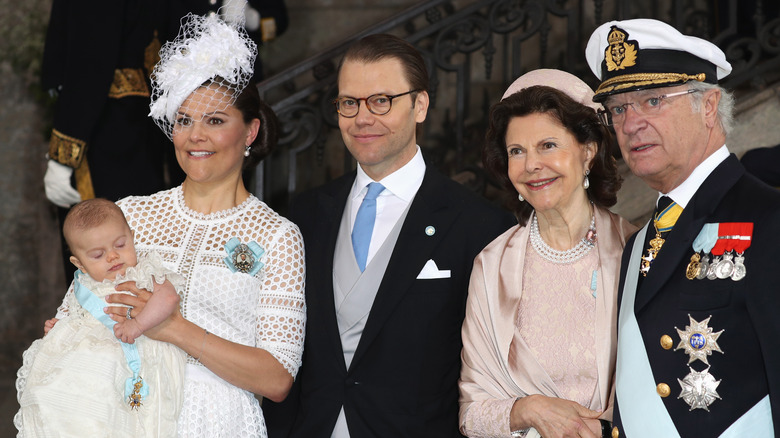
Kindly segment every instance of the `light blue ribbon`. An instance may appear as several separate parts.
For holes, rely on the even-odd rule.
[[[84,275],[80,270],[74,274],[76,279],[74,289],[74,293],[80,305],[99,321],[113,332],[113,328],[116,322],[109,317],[103,310],[106,304],[103,300],[99,298],[79,281],[80,275]],[[126,359],[127,364],[133,373],[133,377],[127,379],[125,383],[125,398],[129,397],[133,392],[135,383],[141,379],[139,374],[141,366],[140,356],[136,344],[130,344],[119,341]],[[144,380],[140,392],[142,399],[147,398],[149,391],[148,386]]]
[[[699,253],[703,251],[705,254],[709,253],[717,242],[719,225],[718,223],[708,223],[703,225],[702,229],[695,239],[692,246],[695,252]]]
[[[253,256],[253,265],[247,273],[253,276],[257,274],[264,265],[264,263],[260,262],[260,258],[264,255],[265,251],[257,242],[253,241],[246,244]],[[226,243],[224,247],[228,254],[228,256],[224,258],[224,262],[233,273],[240,271],[235,265],[233,261],[233,256],[236,249],[241,243],[237,237],[233,237]]]

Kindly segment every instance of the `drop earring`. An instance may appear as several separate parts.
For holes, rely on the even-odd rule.
[[[525,200],[522,195],[523,194],[518,193],[518,198],[520,202],[523,202]]]
[[[585,170],[585,175],[583,183],[583,187],[586,191],[589,188],[590,184],[588,176],[590,172],[589,170]]]
[[[244,155],[245,157],[249,157],[250,155],[251,146],[246,146],[245,148]]]

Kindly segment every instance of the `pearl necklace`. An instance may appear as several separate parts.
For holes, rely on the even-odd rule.
[[[590,226],[586,234],[575,247],[567,250],[557,250],[549,246],[542,238],[539,231],[537,216],[534,214],[530,230],[530,238],[533,248],[541,257],[550,262],[557,264],[567,264],[572,263],[582,258],[589,253],[591,249],[595,246],[597,236],[595,226],[595,216],[592,215]]]

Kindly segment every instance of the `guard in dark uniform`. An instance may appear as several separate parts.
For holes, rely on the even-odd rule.
[[[613,436],[634,438],[715,437],[769,437],[778,435],[780,424],[780,293],[778,254],[780,250],[780,193],[749,174],[724,144],[732,122],[733,98],[716,83],[732,70],[721,49],[706,40],[683,35],[662,21],[639,19],[605,23],[595,30],[585,51],[589,65],[601,81],[593,99],[603,104],[602,121],[614,127],[623,158],[633,172],[660,195],[654,218],[627,243],[623,257],[620,282],[616,390]]]
[[[169,2],[158,0],[126,0],[96,1],[54,0],[46,39],[42,71],[43,86],[57,96],[54,111],[53,127],[48,153],[49,160],[45,183],[47,197],[61,208],[60,216],[64,217],[68,207],[82,199],[101,197],[114,200],[130,195],[147,195],[180,183],[183,179],[183,174],[173,158],[173,146],[148,117],[150,100],[149,75],[156,62],[160,46],[167,39],[169,22]],[[67,282],[72,278],[70,264],[65,256]]]

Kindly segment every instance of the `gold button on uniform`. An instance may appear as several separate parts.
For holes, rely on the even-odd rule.
[[[612,432],[611,434],[612,438],[619,438],[620,435],[619,430],[617,426],[615,426],[614,428],[613,426]]]
[[[673,342],[672,338],[668,335],[663,335],[660,339],[660,343],[663,349],[668,350],[672,348],[673,344]]]
[[[670,395],[670,388],[667,384],[663,383],[659,383],[657,386],[657,393],[662,397],[666,397]]]

